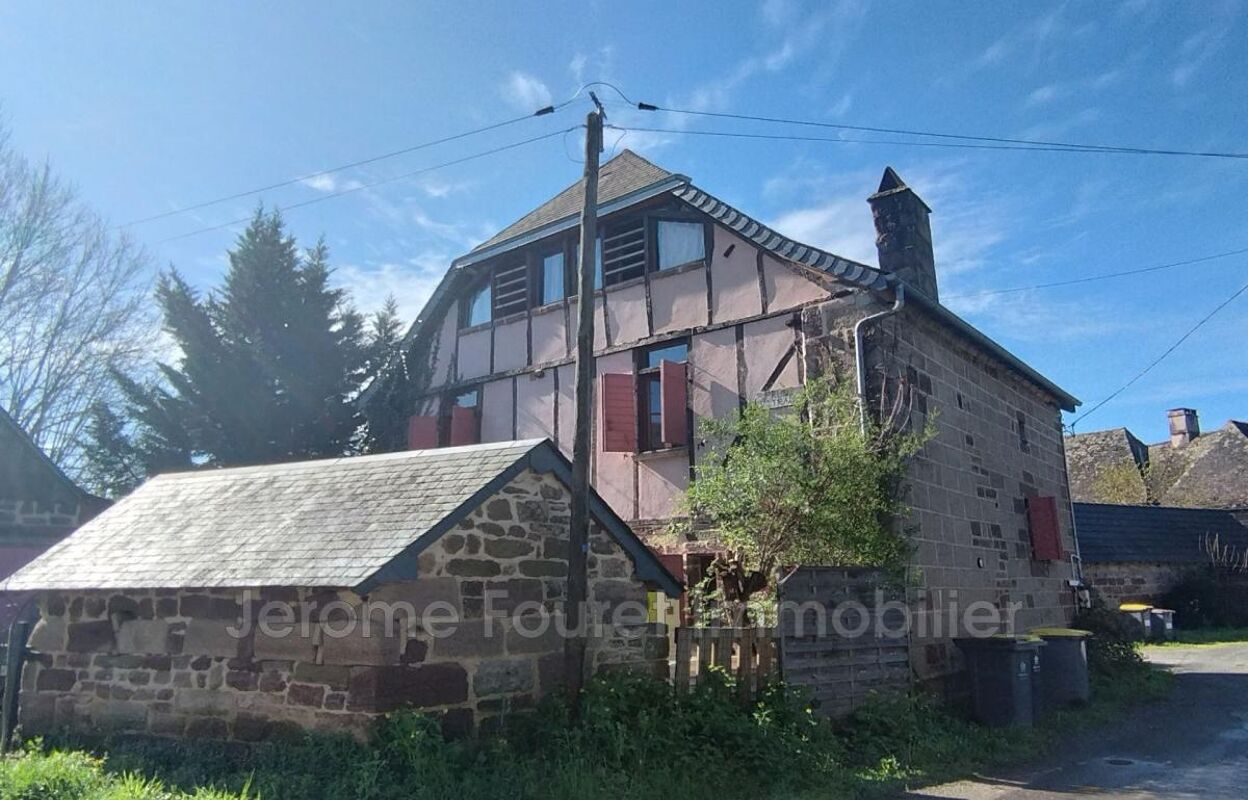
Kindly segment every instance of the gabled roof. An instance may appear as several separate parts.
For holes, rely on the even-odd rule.
[[[553,473],[566,484],[570,482],[570,463],[548,440],[530,440],[252,467],[167,474],[152,479],[0,585],[4,590],[60,590],[190,588],[235,588],[277,586],[354,588],[362,593],[385,581],[416,579],[416,555],[526,469]],[[596,494],[591,496],[591,515],[632,558],[640,578],[673,595],[679,594],[679,583]]]
[[[669,172],[627,149],[599,167],[598,200],[600,204],[607,204],[645,188],[675,179],[678,184],[689,179]],[[579,217],[583,206],[585,182],[583,177],[555,196],[473,249],[473,252],[485,250],[569,217]]]
[[[605,216],[668,191],[780,258],[825,272],[852,286],[881,293],[901,282],[895,275],[788,238],[692,184],[688,177],[667,171],[626,149],[602,166],[600,173],[598,216]],[[410,346],[426,326],[435,324],[455,294],[455,289],[469,267],[550,235],[577,227],[584,195],[583,178],[454,262],[405,335],[404,344]],[[945,307],[917,292],[908,294],[908,301],[920,306],[967,339],[993,355],[1054,396],[1065,410],[1074,410],[1080,402],[1009,351]],[[375,381],[362,395],[366,403],[379,382]],[[882,188],[891,180],[887,172]]]
[[[1081,557],[1086,563],[1129,562],[1170,563],[1200,563],[1210,561],[1203,548],[1207,537],[1217,536],[1219,545],[1237,548],[1240,554],[1248,552],[1248,529],[1232,511],[1216,509],[1074,503],[1074,515]]]
[[[0,499],[61,501],[74,502],[86,500],[101,504],[106,502],[89,494],[75,484],[43,451],[17,422],[4,409],[0,408],[0,493]]]

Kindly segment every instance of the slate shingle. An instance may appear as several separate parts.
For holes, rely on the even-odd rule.
[[[1213,509],[1074,503],[1074,513],[1081,556],[1085,563],[1131,562],[1148,563],[1197,563],[1209,561],[1201,547],[1207,536],[1218,535],[1220,545],[1237,547],[1240,553],[1248,552],[1248,530],[1231,511]]]
[[[274,586],[354,586],[375,573],[496,477],[526,456],[545,440],[531,440],[253,467],[169,474],[154,478],[3,583],[4,590],[42,590]]]

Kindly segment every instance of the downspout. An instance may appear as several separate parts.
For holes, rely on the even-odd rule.
[[[903,308],[905,303],[905,284],[898,282],[895,288],[895,299],[893,304],[889,309],[866,316],[855,323],[853,331],[854,338],[857,391],[860,410],[860,423],[862,434],[866,434],[868,425],[867,410],[867,380],[866,363],[864,350],[863,329],[865,323],[884,318],[895,314]]]

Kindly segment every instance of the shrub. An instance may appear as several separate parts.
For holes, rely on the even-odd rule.
[[[1111,677],[1119,674],[1147,669],[1139,649],[1140,630],[1136,622],[1121,612],[1107,608],[1102,602],[1090,608],[1082,609],[1074,616],[1072,627],[1092,632],[1093,636],[1088,643],[1088,655],[1089,667],[1093,673]]]
[[[1175,624],[1182,628],[1225,627],[1248,627],[1248,588],[1238,584],[1231,578],[1216,575],[1210,571],[1191,572],[1161,598],[1160,604],[1175,611]]]

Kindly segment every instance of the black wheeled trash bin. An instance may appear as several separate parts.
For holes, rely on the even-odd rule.
[[[1093,635],[1089,631],[1067,628],[1043,628],[1031,630],[1031,635],[1040,637],[1045,644],[1039,655],[1040,659],[1039,681],[1037,687],[1041,697],[1040,706],[1047,711],[1087,702],[1090,698],[1090,689],[1086,641]]]
[[[962,638],[954,640],[965,656],[970,677],[974,717],[983,724],[996,727],[1014,725],[1030,727],[1036,715],[1034,687],[1039,651],[1045,645],[1041,638],[1030,636],[997,635],[983,638]]]

